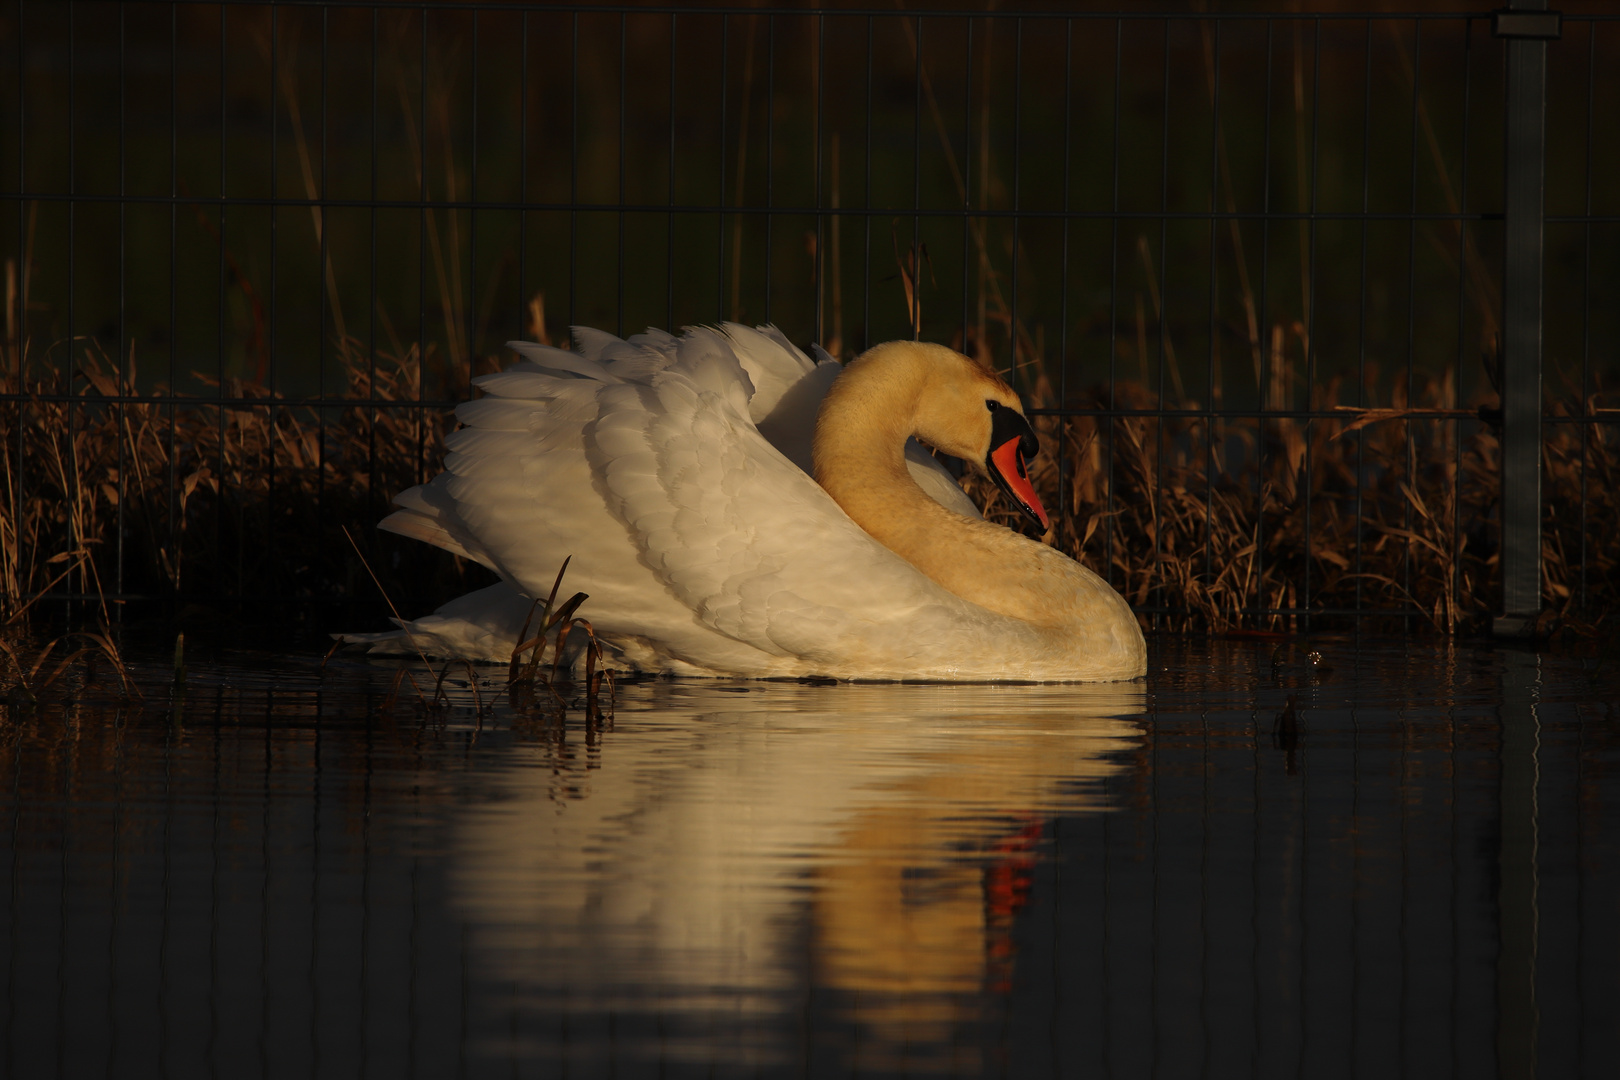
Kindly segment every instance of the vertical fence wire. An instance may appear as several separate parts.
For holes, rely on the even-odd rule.
[[[570,83],[569,103],[570,107],[569,228],[568,276],[569,326],[578,325],[578,268],[579,252],[578,247],[580,122],[579,117],[580,92],[579,87],[580,62],[579,31],[580,12],[576,11],[571,14]]]
[[[1462,534],[1463,462],[1463,437],[1460,423],[1451,427],[1452,458],[1452,562],[1450,578],[1451,604],[1453,611],[1462,586],[1462,564],[1459,547]],[[1464,215],[1458,219],[1458,293],[1456,369],[1463,370],[1466,352],[1466,316],[1469,238],[1469,222]],[[1472,68],[1474,20],[1469,19],[1464,30],[1462,116],[1469,117],[1473,85]],[[1465,214],[1469,206],[1470,126],[1465,120],[1461,140],[1461,158],[1457,209]],[[1462,404],[1462,391],[1459,379],[1454,386],[1451,404],[1454,409]]]
[[[870,208],[872,204],[873,110],[874,16],[868,15],[865,21],[865,121],[863,126],[865,141],[863,161],[863,208]],[[872,259],[871,243],[872,219],[870,214],[862,214],[863,230],[863,287],[862,352],[874,343],[871,339]]]
[[[824,132],[826,21],[825,15],[818,15],[814,21],[816,37],[815,56],[812,72],[815,99],[812,129],[812,167],[814,202],[817,211],[813,233],[812,270],[811,278],[814,289],[813,341],[825,347],[826,340],[825,305],[827,262],[825,256],[825,215],[820,211],[824,204]]]
[[[769,12],[766,17],[765,153],[764,158],[765,184],[765,205],[763,247],[763,282],[764,286],[763,307],[764,321],[769,324],[772,318],[773,280],[776,260],[773,239],[773,228],[776,217],[775,208],[777,111],[775,107],[777,53],[776,49],[777,15]]]
[[[1171,74],[1172,69],[1171,46],[1172,23],[1167,19],[1163,25],[1163,54],[1162,123],[1160,151],[1159,204],[1163,214],[1158,223],[1159,240],[1157,266],[1147,268],[1149,290],[1154,292],[1153,279],[1158,278],[1157,293],[1161,299],[1154,314],[1156,332],[1157,400],[1162,408],[1166,404],[1165,388],[1167,325],[1167,304],[1170,291],[1170,268],[1166,256],[1170,226]],[[1154,521],[1163,520],[1163,472],[1165,456],[1164,430],[1167,417],[1161,416],[1153,420],[1154,442]],[[1155,528],[1153,535],[1153,555],[1155,565],[1163,558],[1163,530]],[[1154,612],[1151,621],[1152,628],[1157,629],[1160,622],[1159,612]],[[1162,596],[1154,596],[1154,607],[1163,606]],[[1138,251],[1145,256],[1149,249],[1144,241]],[[1144,369],[1144,383],[1149,380]]]
[[[523,10],[519,15],[518,148],[518,199],[520,207],[517,213],[517,315],[520,325],[527,325],[528,299],[528,230],[530,213],[521,206],[530,200],[529,171],[530,30],[529,25],[530,10]],[[532,333],[522,335],[544,341],[548,338],[542,312],[537,314]]]
[[[1069,217],[1072,189],[1073,67],[1073,23],[1067,19],[1063,24],[1064,64],[1062,123],[1063,136],[1061,261],[1059,283],[1058,373],[1058,401],[1060,405],[1068,401],[1068,377],[1071,361],[1069,350],[1070,296],[1070,246],[1071,222]],[[1061,500],[1065,497],[1065,475],[1070,435],[1067,418],[1057,417],[1057,489]],[[1055,525],[1059,545],[1072,542],[1067,526],[1067,517],[1059,505]],[[966,348],[966,334],[961,340]]]
[[[224,402],[227,392],[225,369],[228,330],[225,317],[228,279],[227,239],[230,234],[227,226],[229,211],[227,173],[229,134],[227,104],[228,9],[222,6],[219,10],[218,68],[219,95],[218,100],[219,150],[217,187],[219,195],[216,313],[216,332],[214,366],[215,425],[216,457],[214,464],[222,493],[226,479],[225,456],[226,411]],[[215,504],[215,534],[219,537],[226,535],[227,517],[226,500],[220,497]],[[215,591],[222,594],[228,592],[223,575],[225,566],[216,565],[212,584]],[[242,592],[239,572],[235,594]]]
[[[1209,259],[1208,269],[1209,285],[1207,299],[1209,314],[1207,333],[1209,342],[1206,363],[1206,392],[1209,396],[1210,412],[1203,423],[1205,475],[1204,494],[1203,581],[1206,587],[1213,583],[1214,489],[1215,452],[1219,423],[1216,412],[1218,406],[1216,357],[1218,352],[1218,265],[1217,246],[1219,239],[1218,220],[1214,212],[1220,204],[1221,90],[1221,22],[1215,21],[1212,31],[1205,23],[1202,35],[1207,48],[1207,59],[1211,106],[1210,117],[1209,207],[1211,212],[1208,231]]]
[[[1366,21],[1364,45],[1365,57],[1361,153],[1361,201],[1357,355],[1355,404],[1359,407],[1367,406],[1367,319],[1371,161],[1373,63],[1373,18]],[[1365,492],[1367,433],[1366,427],[1356,431],[1357,447],[1355,461],[1357,480],[1355,496],[1356,520],[1365,520]],[[1363,533],[1358,530],[1355,540],[1355,607],[1359,610],[1363,605],[1363,585],[1365,578],[1365,547]]]
[[[1251,611],[1258,613],[1266,608],[1264,588],[1265,566],[1265,515],[1267,443],[1266,436],[1275,403],[1272,399],[1271,388],[1275,374],[1272,368],[1274,358],[1266,340],[1266,333],[1270,325],[1270,247],[1272,200],[1272,168],[1274,45],[1275,23],[1269,17],[1265,22],[1265,84],[1263,112],[1262,189],[1261,204],[1263,215],[1260,221],[1260,280],[1258,294],[1258,339],[1259,357],[1256,393],[1258,412],[1255,421],[1256,456],[1259,464],[1254,481],[1256,506],[1254,556],[1254,575],[1255,589]]]
[[[1599,23],[1588,23],[1587,91],[1585,137],[1585,179],[1583,205],[1584,214],[1581,283],[1582,336],[1581,343],[1581,375],[1579,395],[1580,441],[1578,520],[1579,552],[1578,594],[1582,608],[1587,607],[1588,539],[1587,475],[1593,426],[1586,422],[1592,415],[1589,395],[1593,394],[1591,362],[1591,332],[1592,310],[1591,279],[1594,163],[1593,152],[1596,76],[1596,45]]]
[[[265,368],[270,392],[266,400],[269,432],[277,431],[278,411],[275,402],[282,381],[278,349],[281,324],[279,299],[281,243],[279,186],[280,116],[276,104],[278,74],[280,70],[279,9],[272,6],[269,13],[269,57],[267,94],[270,131],[269,156],[270,233],[268,247],[269,310]],[[281,449],[274,438],[269,438],[266,447],[267,486],[267,515],[263,540],[267,556],[272,556],[277,547],[278,460]],[[244,549],[249,546],[245,534],[239,542]]]
[[[329,48],[330,8],[321,8],[319,148],[320,163],[317,183],[321,202],[326,202],[329,196],[327,183],[330,148],[328,138],[329,99],[328,88],[330,55]],[[327,325],[330,318],[342,319],[335,307],[329,312],[328,303],[336,304],[337,298],[331,289],[319,289],[319,340],[317,344],[317,378],[318,396],[323,402],[329,397],[328,372]],[[316,414],[316,516],[318,521],[325,522],[328,452],[328,407],[320,406]],[[332,219],[323,209],[317,212],[319,271],[323,284],[333,281],[328,248]]]
[[[1109,363],[1106,390],[1108,419],[1099,419],[1098,427],[1107,426],[1107,436],[1102,439],[1107,491],[1103,546],[1105,577],[1112,586],[1116,580],[1114,557],[1116,501],[1115,444],[1119,426],[1111,418],[1117,406],[1119,311],[1119,255],[1122,98],[1124,19],[1115,19],[1115,43],[1113,73],[1113,113],[1111,159],[1112,176],[1111,195],[1109,283]]]
[[[1011,199],[1009,279],[1008,332],[1008,357],[1015,385],[1023,381],[1024,374],[1020,360],[1019,320],[1020,250],[1020,203],[1023,136],[1023,63],[1024,49],[1023,20],[1015,19],[1013,24],[1014,38],[1014,54],[1011,75],[1013,90],[1013,120],[1012,124],[1013,168]],[[921,283],[919,274],[918,289],[920,294]]]
[[[467,365],[466,384],[462,392],[470,399],[473,395],[472,381],[477,374],[479,291],[478,255],[479,147],[479,75],[483,68],[479,58],[480,26],[480,10],[471,11],[471,65],[469,75],[470,98],[468,114],[468,127],[470,135],[469,170],[469,187],[470,205],[466,211],[468,226],[468,296],[463,317],[465,324]],[[459,252],[454,255],[459,260]]]
[[[178,81],[178,12],[171,6],[169,22],[169,193],[170,203],[168,217],[169,268],[168,281],[168,324],[172,327],[178,326],[178,274],[179,270],[178,225],[179,168]],[[168,492],[176,491],[177,409],[173,389],[178,386],[177,375],[178,344],[175,335],[170,333],[167,352],[167,383],[169,398],[162,411],[166,421],[166,438],[165,487]],[[179,543],[176,499],[167,499],[165,533],[169,551],[179,551]],[[181,587],[181,562],[175,559],[171,576],[176,589]]]
[[[1410,174],[1407,240],[1407,328],[1404,402],[1409,408],[1414,400],[1417,338],[1417,228],[1418,190],[1418,141],[1420,122],[1422,71],[1422,21],[1413,20],[1412,93],[1410,128]],[[1412,425],[1407,425],[1407,475],[1415,478],[1416,455],[1414,451]],[[1412,593],[1412,560],[1409,547],[1403,555],[1402,566],[1405,591],[1409,597]],[[1414,525],[1414,510],[1408,500],[1402,508],[1404,526],[1410,532]],[[1403,620],[1404,628],[1410,631],[1413,622],[1408,618]]]
[[[964,89],[962,108],[962,130],[964,134],[963,156],[957,194],[960,205],[960,242],[962,254],[958,329],[959,339],[964,352],[970,351],[969,297],[970,293],[971,242],[970,214],[972,134],[972,99],[971,94],[973,57],[974,19],[964,20],[964,41],[961,72]]]
[[[666,214],[666,304],[665,327],[673,326],[675,322],[675,234],[674,229],[676,198],[676,174],[677,142],[676,107],[678,88],[676,68],[679,14],[672,12],[669,17],[669,41],[668,58],[669,74],[667,90],[668,98],[667,195],[669,210]]]
[[[619,207],[626,205],[627,116],[628,105],[626,87],[628,47],[627,36],[628,13],[620,12],[618,24],[618,109],[617,188]],[[617,263],[615,316],[616,334],[622,338],[625,333],[624,309],[625,301],[626,254],[625,248],[626,213],[621,209],[616,216]]]
[[[122,436],[127,429],[127,407],[124,402],[130,381],[126,376],[124,342],[127,338],[128,229],[127,175],[128,171],[127,143],[128,125],[126,62],[127,58],[127,7],[119,5],[117,23],[118,139],[117,162],[118,166],[117,287],[117,335],[114,358],[117,394],[120,400],[113,410],[118,422],[117,480],[118,500],[116,515],[114,570],[115,591],[124,592],[125,533],[125,509],[127,505],[127,442]]]
[[[921,303],[922,295],[921,234],[922,184],[922,115],[924,23],[920,16],[911,30],[914,46],[914,59],[912,105],[912,202],[910,251],[906,257],[913,280],[911,294],[908,298],[908,317],[912,323],[911,336],[915,340],[920,338],[922,321]],[[1015,253],[1014,301],[1016,304],[1016,223],[1015,219],[1014,249]],[[1016,169],[1014,187],[1016,201]]]
[[[29,264],[31,260],[28,221],[28,204],[19,198],[16,205],[17,239],[19,261],[14,339],[18,343],[10,360],[17,393],[21,393],[25,384],[21,342],[28,340]],[[28,190],[26,124],[29,97],[27,93],[25,56],[27,48],[23,0],[16,0],[16,87],[18,115],[15,126],[17,154],[17,191]],[[13,479],[9,499],[12,521],[20,523],[22,515],[22,492],[26,477],[24,473],[24,432],[27,420],[26,404],[19,400],[14,403],[17,419],[12,438],[6,441],[6,453],[11,456],[10,474]],[[29,557],[20,527],[12,540],[16,547],[15,557],[20,561]],[[6,315],[8,322],[13,318],[9,309]]]
[[[1307,225],[1305,283],[1302,297],[1304,333],[1305,369],[1304,403],[1307,410],[1315,410],[1316,358],[1315,320],[1317,312],[1316,276],[1318,191],[1319,185],[1322,23],[1319,18],[1313,22],[1310,135],[1309,183],[1308,211],[1311,216]],[[1313,439],[1316,421],[1312,416],[1305,420],[1303,475],[1296,474],[1295,483],[1303,492],[1304,528],[1303,587],[1299,606],[1308,612],[1311,607],[1311,583],[1313,544],[1312,514],[1314,500]],[[1302,624],[1305,631],[1310,629],[1310,617],[1306,615]]]
[[[71,373],[76,336],[77,209],[77,127],[76,120],[77,62],[77,26],[75,0],[68,0],[66,7],[67,29],[67,79],[68,209],[67,238],[67,294],[65,299],[67,336],[65,366]],[[80,476],[78,464],[78,402],[70,399],[67,410],[69,479],[65,486],[70,506],[77,507],[80,497]],[[84,547],[77,514],[69,514],[69,550],[78,551]],[[80,591],[88,591],[89,576],[81,570],[79,575]]]

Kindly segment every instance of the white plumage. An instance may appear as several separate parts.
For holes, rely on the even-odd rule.
[[[449,436],[445,471],[431,482],[402,493],[381,527],[437,545],[492,568],[502,579],[392,633],[346,636],[380,651],[411,651],[505,661],[536,595],[545,596],[564,558],[572,557],[564,588],[590,594],[581,612],[625,665],[686,674],[957,679],[1117,678],[1140,674],[1140,631],[1105,627],[1078,645],[1137,655],[1127,664],[1075,665],[1073,641],[1054,645],[1050,628],[984,608],[949,591],[857,525],[809,473],[818,409],[842,367],[822,353],[816,364],[771,326],[688,329],[680,338],[653,329],[624,341],[596,330],[576,330],[576,352],[518,342],[519,364],[476,381],[484,396],[457,409],[463,427]],[[913,441],[904,460],[911,479],[958,522],[979,514],[947,472]],[[1117,610],[1130,613],[1107,585],[1069,561],[1098,584]]]

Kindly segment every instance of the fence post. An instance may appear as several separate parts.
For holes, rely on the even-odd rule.
[[[1510,8],[1493,14],[1493,35],[1506,39],[1506,84],[1504,161],[1504,301],[1500,380],[1502,417],[1502,609],[1493,626],[1497,634],[1517,636],[1529,633],[1541,608],[1541,442],[1543,311],[1543,251],[1547,40],[1559,37],[1560,13],[1546,11],[1546,0],[1510,0]]]

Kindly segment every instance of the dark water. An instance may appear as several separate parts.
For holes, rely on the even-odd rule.
[[[653,681],[620,687],[612,720],[514,713],[502,703],[480,721],[465,686],[448,712],[427,714],[407,694],[385,710],[392,667],[246,655],[192,668],[184,697],[149,688],[144,707],[122,707],[91,691],[67,705],[5,711],[0,740],[0,1069],[7,1077],[909,1076],[1612,1076],[1620,1066],[1619,672],[1575,657],[1401,642],[1318,641],[1328,673],[1270,642],[1157,643],[1146,683],[1111,687],[827,686]]]

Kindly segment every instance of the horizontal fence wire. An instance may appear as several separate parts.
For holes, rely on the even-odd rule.
[[[1293,20],[1361,22],[1371,18],[1410,21],[1448,21],[1463,18],[1489,22],[1497,8],[1472,12],[1376,10],[1211,12],[1166,10],[1153,11],[1101,10],[1097,11],[1020,9],[1013,8],[986,10],[935,8],[892,9],[859,7],[749,7],[714,5],[645,5],[524,3],[495,0],[451,4],[440,0],[270,0],[270,5],[263,0],[170,0],[179,6],[221,8],[260,8],[273,5],[288,8],[341,8],[413,11],[453,9],[489,13],[602,13],[616,15],[689,15],[732,16],[758,13],[788,16],[880,18],[992,18],[1058,22],[1098,22],[1218,19],[1228,22],[1254,21],[1269,22]],[[1620,21],[1620,14],[1563,13],[1562,20],[1584,22]]]
[[[1057,515],[1050,541],[1094,567],[1160,628],[1267,629],[1380,615],[1450,631],[1483,625],[1499,601],[1503,52],[1486,12],[991,12],[427,3],[11,2],[0,18],[15,77],[0,88],[0,246],[7,262],[0,423],[4,427],[5,595],[320,605],[370,593],[346,531],[395,595],[426,605],[479,582],[478,571],[373,530],[393,494],[436,473],[453,408],[516,338],[564,342],[572,324],[618,332],[730,320],[767,323],[843,358],[897,336],[942,341],[1002,371],[1025,397],[1048,451],[1034,478]],[[1620,157],[1593,120],[1620,89],[1620,16],[1569,16],[1548,50],[1543,603],[1561,614],[1597,610],[1616,598],[1616,400],[1618,321],[1598,299],[1619,286]],[[1012,521],[991,490],[977,490],[993,519]]]
[[[760,207],[721,205],[584,203],[507,202],[492,200],[343,199],[279,197],[183,197],[25,192],[7,195],[9,199],[36,202],[108,203],[130,205],[217,206],[418,210],[431,209],[537,212],[549,211],[627,214],[723,214],[775,216],[832,215],[845,218],[882,217],[899,213],[929,217],[984,219],[1009,219],[1247,221],[1501,221],[1502,213],[1322,212],[1259,211],[1255,212],[1183,211],[1042,210],[1038,208],[1011,210],[976,209],[971,211],[892,206],[830,210],[812,205]],[[1608,218],[1568,217],[1548,220],[1564,222],[1604,221]]]

